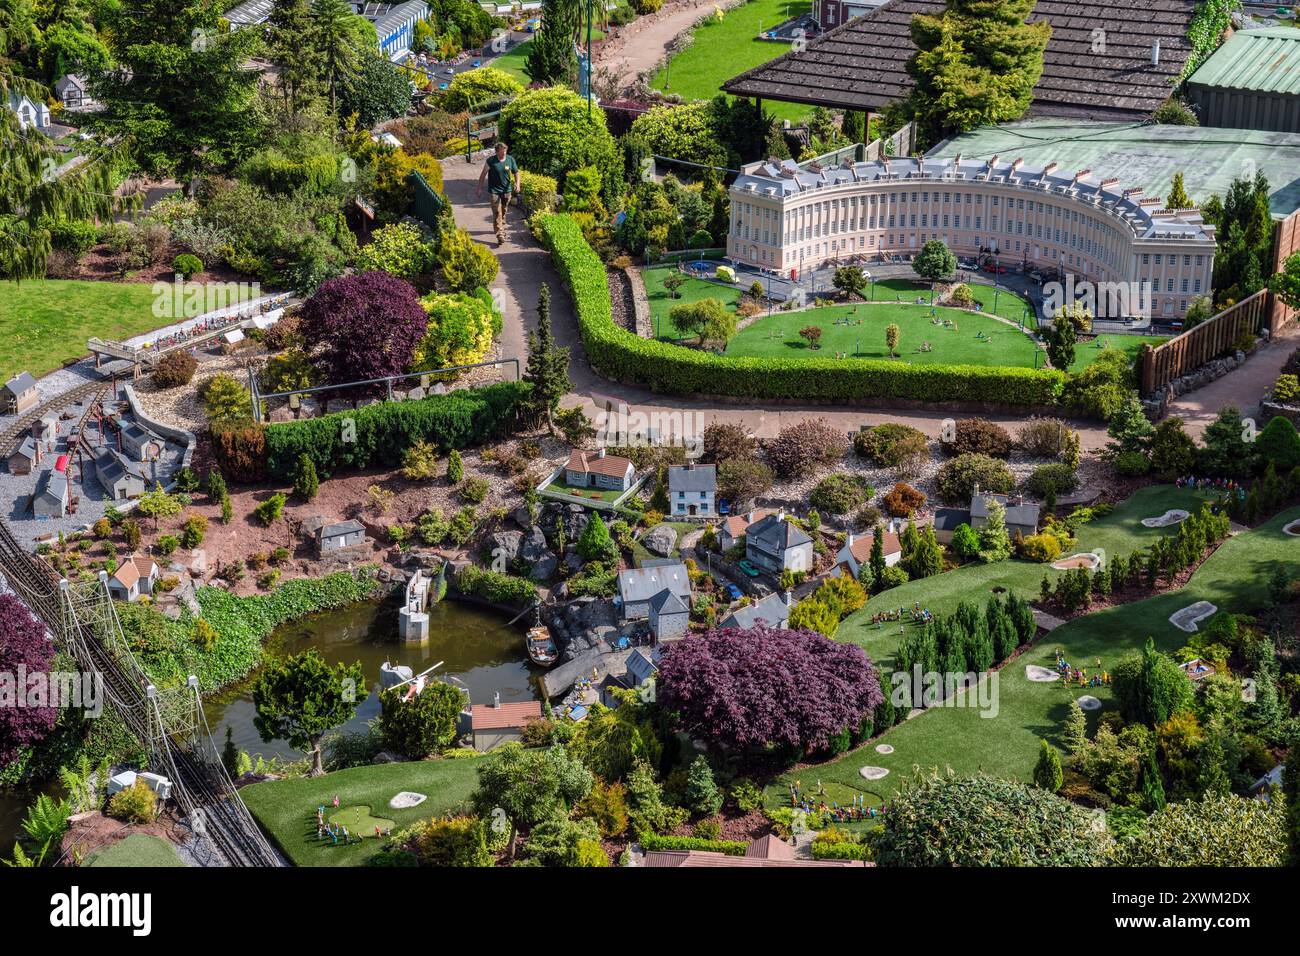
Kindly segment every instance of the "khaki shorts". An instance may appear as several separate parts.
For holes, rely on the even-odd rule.
[[[494,191],[491,195],[491,205],[493,213],[493,229],[498,238],[504,238],[506,212],[511,198],[510,194],[499,194]]]

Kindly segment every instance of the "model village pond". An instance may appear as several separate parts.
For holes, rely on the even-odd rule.
[[[430,639],[422,645],[405,643],[398,638],[396,606],[393,602],[364,602],[300,618],[278,627],[264,644],[267,655],[288,656],[315,648],[329,664],[360,662],[370,693],[351,721],[336,730],[343,732],[360,731],[381,713],[378,695],[380,668],[384,662],[409,666],[415,674],[441,661],[435,676],[457,678],[469,692],[473,704],[491,703],[498,691],[503,702],[538,699],[540,694],[536,679],[542,672],[527,660],[523,621],[511,624],[509,614],[449,599],[430,607]],[[304,755],[282,740],[263,742],[254,725],[255,709],[251,698],[255,675],[205,700],[205,712],[217,747],[223,746],[227,727],[240,751],[293,760]]]

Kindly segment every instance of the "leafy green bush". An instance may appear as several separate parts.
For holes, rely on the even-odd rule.
[[[198,273],[202,272],[204,267],[202,261],[196,256],[190,253],[182,253],[173,259],[173,270],[188,280]]]
[[[1134,477],[1146,474],[1150,471],[1151,463],[1148,457],[1140,451],[1125,451],[1117,455],[1112,463],[1117,474],[1127,477]]]
[[[1079,480],[1076,471],[1066,463],[1050,463],[1037,467],[1025,483],[1026,490],[1037,497],[1046,498],[1049,488],[1059,495],[1075,490],[1078,486]]]
[[[399,278],[413,280],[431,269],[437,254],[434,245],[427,239],[418,226],[411,222],[401,222],[381,227],[373,233],[370,242],[358,251],[356,265],[358,271],[382,271]]]
[[[537,588],[532,582],[524,578],[479,568],[473,565],[466,565],[456,572],[453,579],[454,586],[463,593],[475,596],[494,603],[522,606],[532,604],[537,599]]]
[[[157,796],[144,780],[138,778],[133,785],[120,791],[109,800],[108,815],[116,819],[131,823],[141,824],[153,822],[157,816]]]
[[[853,437],[853,446],[857,455],[874,463],[889,467],[914,467],[927,453],[927,437],[919,429],[899,423],[883,423],[860,431]]]
[[[1004,462],[986,455],[970,453],[960,455],[943,465],[936,476],[936,485],[940,496],[945,502],[955,503],[968,503],[976,485],[985,492],[1008,493],[1013,489],[1015,481],[1012,473]]]
[[[1044,533],[1032,535],[1023,539],[1020,549],[1020,556],[1027,560],[1040,563],[1047,563],[1055,560],[1060,556],[1062,548],[1059,539],[1053,535]]]
[[[639,382],[656,391],[679,395],[723,395],[753,398],[793,397],[839,401],[884,398],[923,401],[958,401],[1048,405],[1055,403],[1065,377],[1058,370],[907,364],[882,360],[845,362],[833,359],[783,359],[724,356],[639,337],[614,323],[604,264],[584,239],[579,224],[565,214],[549,214],[538,219],[539,234],[572,294],[587,358],[599,373],[614,380]]]
[[[955,430],[952,441],[941,441],[941,446],[946,453],[954,454],[977,453],[999,458],[1007,458],[1011,452],[1012,442],[1010,434],[1001,426],[982,418],[959,419],[955,424]]]
[[[820,512],[825,514],[844,515],[873,498],[876,490],[862,477],[843,472],[836,472],[822,478],[809,494],[809,502]]]
[[[299,455],[308,454],[322,479],[345,467],[363,468],[378,464],[393,469],[401,466],[405,450],[421,439],[441,448],[465,448],[499,435],[513,427],[530,391],[529,383],[507,382],[415,400],[379,403],[348,412],[270,425],[266,429],[266,472],[271,478],[290,479]],[[354,441],[343,441],[343,418],[354,422]]]

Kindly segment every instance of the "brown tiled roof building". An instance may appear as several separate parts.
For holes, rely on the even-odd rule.
[[[1197,5],[1195,0],[1100,0],[1093,2],[1066,0],[1039,0],[1029,21],[1048,20],[1053,27],[1029,115],[1101,119],[1137,119],[1147,116],[1168,98],[1191,50],[1186,34]],[[915,50],[909,30],[913,14],[941,14],[944,0],[891,0],[879,8],[809,41],[803,51],[789,53],[737,76],[722,85],[732,95],[876,112],[905,97],[914,85],[904,66]]]

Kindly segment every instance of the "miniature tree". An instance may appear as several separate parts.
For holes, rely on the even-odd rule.
[[[1164,204],[1166,209],[1185,209],[1192,208],[1194,204],[1186,192],[1183,173],[1179,172],[1174,173],[1169,193]]]
[[[513,856],[519,826],[531,827],[557,814],[563,814],[591,791],[593,776],[576,757],[570,757],[561,745],[546,749],[525,749],[517,743],[508,743],[497,749],[478,769],[479,787],[474,797],[475,808],[495,822],[502,813],[510,827],[510,852]]]
[[[913,269],[919,277],[932,281],[937,281],[953,274],[958,266],[956,257],[941,240],[933,239],[926,242],[913,260]]]
[[[281,517],[287,496],[282,493],[276,493],[260,504],[254,510],[254,514],[264,525],[268,527]]]
[[[809,325],[799,330],[798,334],[808,342],[810,348],[815,350],[819,348],[819,344],[823,331],[819,326]]]
[[[1045,740],[1040,740],[1040,755],[1033,774],[1034,783],[1042,789],[1054,793],[1059,790],[1063,782],[1063,772],[1059,752]]]
[[[449,455],[448,462],[447,475],[448,481],[452,484],[458,484],[464,479],[464,468],[462,456],[458,450],[453,449]]]
[[[715,782],[712,770],[707,760],[703,755],[698,755],[689,768],[684,797],[686,806],[695,814],[705,816],[712,816],[720,810],[722,803],[722,795]]]
[[[1070,753],[1076,756],[1082,754],[1088,743],[1086,715],[1076,699],[1071,699],[1068,709],[1063,734],[1064,741]]]
[[[587,561],[610,561],[617,557],[617,550],[611,538],[607,527],[599,514],[592,514],[577,543],[578,554]]]
[[[299,456],[295,468],[293,482],[293,491],[302,502],[309,502],[317,495],[319,488],[319,482],[314,462],[308,454],[304,453]]]
[[[664,278],[662,284],[669,293],[671,299],[675,299],[679,298],[679,290],[685,284],[686,278],[679,272],[674,271]]]
[[[407,701],[402,688],[391,688],[379,694],[382,708],[378,726],[385,747],[414,760],[422,759],[448,745],[456,738],[456,718],[466,704],[464,692],[451,684],[440,681],[430,681],[420,693]]]
[[[319,351],[316,361],[330,384],[400,375],[409,369],[417,346],[428,332],[429,319],[413,287],[407,282],[382,272],[365,272],[327,280],[301,307],[300,326],[307,345]]]
[[[142,515],[152,519],[154,529],[157,530],[159,518],[172,517],[180,513],[183,507],[179,499],[163,490],[160,483],[156,483],[154,489],[141,495],[137,502],[137,511]]]
[[[901,334],[899,325],[890,323],[885,330],[885,338],[887,347],[891,358],[896,357]]]
[[[523,378],[533,386],[529,404],[537,418],[545,418],[549,433],[554,434],[554,415],[561,398],[572,388],[568,373],[570,350],[555,343],[550,316],[550,288],[544,282],[539,292],[537,330],[529,333],[527,366]]]
[[[33,676],[48,672],[54,663],[54,648],[46,639],[44,625],[38,622],[13,594],[0,594],[0,672],[11,677],[23,671]],[[59,711],[54,705],[35,705],[34,701],[32,706],[14,706],[12,698],[14,691],[12,687],[8,693],[12,703],[0,707],[0,766],[10,767],[20,761],[21,756],[46,739],[54,729]]]
[[[316,649],[282,659],[272,658],[266,662],[253,688],[253,701],[256,707],[255,726],[264,742],[283,738],[296,748],[306,751],[311,761],[311,777],[324,774],[321,743],[328,731],[348,721],[355,713],[357,706],[367,698],[364,673],[360,663],[330,667]]]
[[[854,266],[843,266],[836,269],[833,275],[832,283],[834,287],[850,300],[855,296],[862,298],[863,292],[867,287],[868,281],[861,268]]]

